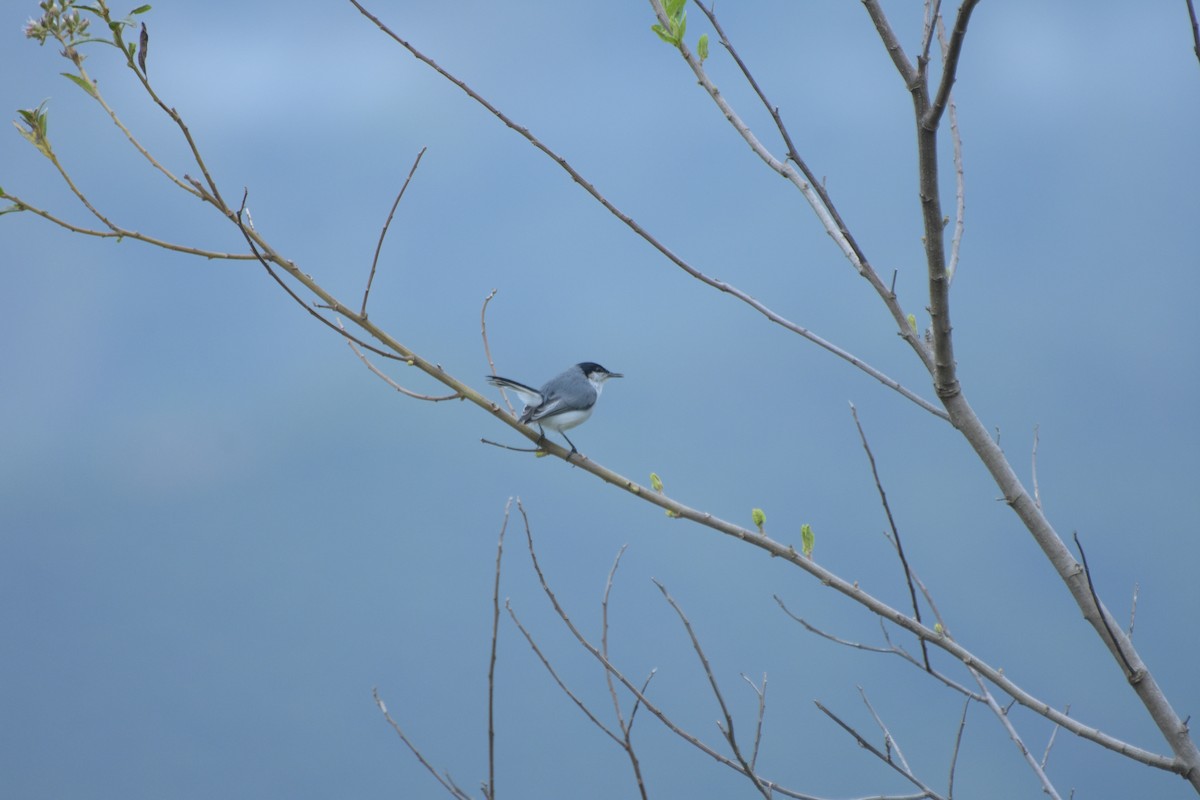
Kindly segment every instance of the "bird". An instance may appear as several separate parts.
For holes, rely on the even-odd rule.
[[[570,446],[572,454],[579,452],[564,431],[584,423],[592,414],[605,382],[609,379],[625,377],[620,373],[615,373],[594,362],[582,362],[572,366],[536,390],[520,382],[494,375],[486,376],[487,381],[494,386],[514,390],[526,404],[518,420],[522,424],[537,423],[541,436],[540,441],[545,439],[544,427],[560,433]]]

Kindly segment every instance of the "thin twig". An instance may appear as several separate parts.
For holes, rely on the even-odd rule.
[[[1096,612],[1100,617],[1104,627],[1126,670],[1126,677],[1132,682],[1138,677],[1138,673],[1130,663],[1112,629],[1109,625],[1107,617],[1097,595],[1086,556],[1077,532],[1073,532],[1073,538],[1080,555],[1080,560],[1082,564],[1087,582],[1088,589],[1091,595]]]
[[[955,170],[955,222],[946,269],[948,283],[952,283],[957,272],[965,223],[965,177],[963,163],[963,144],[959,125],[956,105],[951,94],[948,103],[948,113],[953,153],[953,162]],[[940,11],[940,0],[938,0],[939,10],[936,20],[937,33],[943,59],[946,58],[948,44],[945,37],[945,28]]]
[[[1194,51],[1199,61],[1200,59],[1200,25],[1198,25],[1197,14],[1192,0],[1186,0],[1187,8],[1189,13],[1194,45]]]
[[[894,544],[902,566],[915,619],[920,623],[921,615],[911,571],[904,552],[899,532],[889,505],[885,491],[882,485],[875,460],[864,430],[858,416],[856,407],[851,402],[850,409],[863,446],[868,458],[870,467],[880,499],[888,521]],[[924,639],[919,639],[923,659],[927,670],[931,670],[927,645]]]
[[[969,670],[979,686],[984,702],[993,713],[1007,733],[1026,763],[1042,785],[1043,791],[1054,800],[1061,800],[1060,796],[1042,767],[1033,756],[1023,741],[1010,719],[1007,708],[1002,708],[987,687],[980,674],[968,665]]]
[[[1133,589],[1129,623],[1127,637],[1132,640],[1134,632],[1137,605],[1140,587],[1136,581]]]
[[[648,796],[639,760],[633,747],[631,738],[633,715],[638,707],[636,699],[628,724],[624,719],[614,681],[610,672],[605,669],[605,678],[613,704],[615,716],[623,735],[623,748],[628,756],[641,797],[646,800]],[[601,649],[605,659],[609,658],[608,641],[609,624],[608,605],[616,571],[628,545],[622,545],[615,558],[606,581],[601,604],[602,622]],[[641,689],[643,695],[653,675],[653,671],[647,678]]]
[[[1061,728],[1057,725],[1053,726],[1051,734],[1048,739],[1040,764],[1043,770],[1046,768],[1052,748],[1056,739],[1057,733]],[[1064,709],[1064,714],[1069,714],[1070,708],[1069,703]]]
[[[381,231],[373,259],[369,276],[364,293],[360,314],[363,318],[367,318],[367,303],[376,272],[377,265],[385,238],[397,208],[411,181],[427,148],[423,147],[418,154],[393,204]]]
[[[250,231],[242,219],[248,194],[244,193],[241,206],[235,215],[235,221],[251,249],[252,253],[272,278],[303,308],[311,315],[347,339],[372,352],[383,357],[395,360],[407,360],[402,356],[384,351],[356,337],[337,324],[325,318],[299,296],[274,270],[265,256],[259,251]]]
[[[761,742],[763,722],[765,715],[765,698],[767,683],[767,676],[764,671],[761,688],[756,686],[748,676],[742,673],[742,677],[751,687],[758,699],[758,708],[755,735],[750,764],[751,769],[755,770]]]
[[[335,319],[338,329],[344,332],[347,338],[347,344],[369,370],[397,391],[409,397],[420,400],[435,402],[457,399],[461,399],[461,395],[455,394],[436,396],[420,394],[407,389],[399,384],[373,364],[357,346],[354,339],[345,330],[339,319]]]
[[[929,53],[937,24],[942,19],[941,12],[941,0],[925,1],[925,17],[923,27],[921,62],[927,63],[929,59]]]
[[[858,744],[924,792],[926,797],[936,800],[947,800],[943,796],[921,781],[917,776],[900,765],[887,754],[881,751],[863,736],[852,726],[847,723],[818,701],[814,701],[816,707],[856,740]]]
[[[619,746],[624,747],[622,738],[605,725],[572,690],[568,687],[538,646],[530,631],[523,624],[513,608],[510,600],[506,600],[505,607],[516,626],[557,685],[594,725],[607,735]]]
[[[601,651],[606,659],[609,659],[608,636],[609,627],[608,610],[608,603],[615,575],[622,557],[628,546],[623,544],[617,554],[611,567],[606,581],[601,604]],[[612,675],[606,669],[605,677],[618,725],[628,738],[628,729],[623,718],[619,698]]]
[[[713,695],[717,701],[725,721],[724,728],[720,726],[732,753],[742,767],[742,771],[751,781],[755,788],[767,800],[771,800],[770,791],[759,779],[749,762],[742,754],[735,735],[732,716],[725,702],[708,660],[689,620],[675,600],[667,591],[664,585],[656,580],[652,580],[680,619],[690,639],[710,685]]]
[[[898,652],[898,648],[894,647],[885,648],[844,639],[814,626],[805,619],[793,613],[778,595],[772,595],[776,602],[785,613],[811,633],[843,646],[868,652],[890,654]]]
[[[706,7],[698,0],[693,0],[706,16],[721,40],[722,44],[734,60],[748,83],[771,115],[787,149],[787,157],[796,165],[817,194],[821,203],[828,212],[839,233],[860,262],[873,272],[866,256],[846,225],[827,191],[824,181],[818,180],[799,153],[783,120],[778,106],[771,103],[750,70],[737,51],[716,17],[714,4]],[[890,288],[888,293],[894,296],[894,292]]]
[[[504,540],[513,500],[510,496],[505,505],[503,519],[498,539],[493,596],[493,621],[488,673],[488,781],[486,787],[486,795],[489,800],[495,800],[495,670],[497,658],[498,634],[500,614],[499,591]]]
[[[1039,426],[1035,425],[1033,436],[1033,440],[1031,456],[1031,477],[1033,488],[1033,495],[1035,504],[1038,509],[1042,508],[1040,493],[1040,488],[1038,478],[1038,468]]]
[[[956,17],[954,27],[944,53],[941,80],[930,107],[921,121],[922,126],[935,129],[949,100],[951,88],[956,78],[956,74],[963,44],[972,12],[978,4],[980,0],[964,0]]]
[[[15,207],[13,211],[28,211],[66,230],[88,236],[121,240],[131,239],[170,251],[193,255],[208,259],[247,261],[257,260],[253,253],[230,253],[206,250],[189,246],[176,244],[117,226],[107,231],[86,228],[69,222],[27,202],[19,197],[6,192],[0,192],[0,198],[12,202]]]
[[[967,715],[971,700],[968,698],[964,703],[963,709],[957,729],[953,746],[949,773],[948,777],[947,794],[948,798],[954,798],[954,784],[959,755],[964,734]]]
[[[485,298],[482,304],[480,313],[481,335],[486,359],[488,363],[491,375],[496,376],[496,372],[495,365],[490,350],[490,345],[487,332],[486,313],[491,300],[496,296],[498,290],[494,287]],[[506,392],[501,389],[501,396],[510,413],[515,416],[516,412]]]
[[[372,695],[378,707],[385,719],[397,734],[401,740],[419,762],[451,795],[459,800],[471,800],[470,796],[455,785],[448,773],[444,776],[439,773],[409,738],[390,714],[377,688],[372,688]]]
[[[490,440],[486,438],[481,438],[480,442],[484,444],[515,452],[536,453],[540,453],[544,455],[549,454],[549,451],[541,447],[529,448],[525,448],[508,445]]]
[[[882,719],[871,704],[863,687],[860,685],[856,687],[865,706],[884,736],[885,748],[890,760],[893,750],[898,763],[906,773],[911,773],[911,769],[899,745]]]

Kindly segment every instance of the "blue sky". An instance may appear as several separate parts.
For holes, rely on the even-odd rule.
[[[3,315],[0,486],[0,793],[16,798],[437,796],[440,791],[398,742],[371,701],[373,686],[431,761],[469,789],[486,778],[486,666],[496,542],[508,497],[523,498],[547,574],[577,622],[598,637],[601,592],[618,549],[627,544],[610,607],[613,656],[636,679],[657,668],[652,694],[685,726],[718,747],[717,710],[682,629],[650,580],[662,580],[695,624],[743,732],[751,730],[756,699],[740,675],[769,678],[762,772],[797,790],[837,797],[909,790],[816,711],[813,699],[874,733],[856,687],[862,686],[915,767],[942,788],[961,704],[914,669],[815,639],[782,615],[772,596],[835,635],[879,644],[874,618],[758,551],[674,520],[562,463],[487,447],[479,438],[522,443],[469,403],[425,404],[396,395],[251,263],[211,261],[70,234],[26,214],[0,217],[0,272],[8,301]],[[494,288],[487,329],[498,372],[535,384],[581,359],[625,373],[573,439],[588,456],[640,482],[656,471],[677,499],[745,525],[760,506],[772,537],[798,543],[801,523],[814,525],[820,563],[900,607],[907,598],[848,404],[859,408],[912,564],[929,586],[958,640],[1038,696],[1096,727],[1159,753],[1167,750],[1114,665],[966,445],[948,426],[848,366],[680,272],[587,197],[560,169],[343,4],[158,4],[150,14],[149,73],[157,91],[185,117],[226,197],[247,191],[257,230],[340,299],[357,306],[383,219],[417,152],[428,149],[384,245],[370,316],[406,345],[482,390],[487,366],[479,336],[480,304]],[[1200,607],[1197,339],[1200,77],[1182,3],[980,4],[955,86],[966,157],[966,234],[952,296],[958,362],[966,395],[1027,482],[1036,428],[1040,495],[1060,534],[1080,533],[1102,597],[1121,620],[1138,586],[1135,643],[1182,716],[1200,708],[1194,619]],[[388,24],[571,160],[606,196],[680,254],[932,399],[928,378],[796,192],[753,157],[670,49],[654,37],[647,3],[519,4],[384,3],[373,7]],[[720,17],[875,266],[922,321],[924,279],[909,99],[859,3],[724,4]],[[172,241],[237,252],[241,237],[208,209],[164,185],[82,92],[57,74],[69,65],[20,36],[34,2],[0,11],[0,105],[10,117],[47,99],[53,144],[80,187],[119,223]],[[624,757],[574,709],[506,618],[499,633],[497,786],[501,796],[605,798],[635,795]],[[501,590],[577,692],[607,714],[603,676],[547,608],[515,521],[510,522]],[[1080,796],[1191,797],[1184,783],[1060,734],[1048,767],[1059,790]],[[751,787],[645,717],[635,732],[652,797],[736,796]],[[975,797],[1032,796],[1041,792],[994,719],[972,707],[955,788]],[[195,172],[175,131],[101,48],[86,63],[123,119],[172,170]],[[48,164],[12,130],[0,136],[0,186],[38,205],[87,222]],[[715,46],[709,72],[756,132],[779,154],[770,120]],[[919,10],[887,7],[910,52],[919,36]],[[1013,720],[1039,754],[1051,729],[1018,709]],[[414,391],[439,390],[412,372],[382,364]],[[693,8],[688,38],[708,30]]]

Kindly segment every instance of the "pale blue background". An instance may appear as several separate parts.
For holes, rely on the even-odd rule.
[[[694,622],[747,738],[755,699],[738,674],[770,676],[762,772],[796,789],[839,797],[910,790],[816,711],[813,698],[874,733],[855,686],[863,686],[915,768],[942,790],[961,703],[913,669],[819,641],[782,616],[771,594],[833,633],[878,644],[876,621],[798,572],[704,529],[679,523],[567,466],[480,445],[514,435],[468,404],[424,404],[396,396],[254,265],[203,260],[66,234],[29,215],[0,218],[0,270],[5,298],[0,346],[0,796],[16,798],[441,797],[373,707],[373,685],[433,763],[473,791],[486,776],[485,685],[495,544],[506,499],[519,493],[530,513],[546,570],[579,623],[598,636],[599,600],[613,556],[628,543],[611,605],[613,657],[635,679],[658,667],[651,693],[683,724],[718,747],[718,712],[679,625],[649,579],[663,580]],[[801,522],[815,525],[818,560],[897,606],[907,598],[847,403],[859,406],[911,558],[959,639],[1031,691],[1105,731],[1161,753],[1166,749],[1122,677],[960,438],[943,423],[732,300],[691,281],[590,200],[550,161],[380,34],[347,3],[160,3],[150,15],[150,75],[164,98],[186,116],[227,198],[247,187],[257,229],[345,302],[357,305],[382,219],[420,147],[430,148],[392,228],[371,302],[372,317],[413,349],[482,389],[479,305],[493,287],[489,338],[501,372],[535,383],[584,358],[625,373],[574,440],[587,455],[640,481],[656,470],[676,498],[745,524],[759,505],[775,538],[798,543]],[[1196,298],[1200,292],[1200,77],[1182,1],[1146,3],[982,3],[973,21],[957,86],[967,163],[967,234],[953,300],[959,362],[966,394],[1026,480],[1037,425],[1042,499],[1063,537],[1080,532],[1105,601],[1122,620],[1140,584],[1135,641],[1181,715],[1200,713],[1196,616],[1200,610]],[[652,35],[647,3],[379,3],[373,8],[399,32],[533,130],[673,249],[931,397],[928,383],[873,295],[840,257],[797,193],[750,154],[671,50]],[[723,21],[871,258],[915,314],[925,306],[909,100],[859,3],[720,3]],[[238,233],[153,174],[62,72],[68,65],[20,36],[31,0],[0,12],[0,106],[8,117],[49,97],[51,139],[80,186],[121,225],[214,249],[240,250]],[[497,784],[501,797],[633,797],[626,759],[563,698],[507,619],[500,639]],[[1082,797],[1191,797],[1186,784],[1061,734],[1049,762],[1059,789]],[[609,709],[599,667],[569,641],[533,580],[518,527],[510,527],[503,587],[571,685],[603,715]],[[752,787],[643,717],[635,734],[653,798],[751,796]],[[972,707],[955,789],[965,798],[1042,796],[994,719]],[[94,47],[87,64],[125,120],[173,170],[194,172],[177,134],[106,52]],[[86,224],[48,164],[11,130],[0,136],[0,186]],[[714,46],[712,76],[777,153],[771,123]],[[910,52],[919,37],[919,10],[888,6]],[[1012,716],[1039,756],[1050,728],[1019,709]],[[410,389],[439,391],[417,374],[391,369]],[[707,30],[693,8],[689,40]]]

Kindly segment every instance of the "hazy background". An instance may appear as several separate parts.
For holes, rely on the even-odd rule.
[[[599,602],[614,555],[627,544],[610,605],[613,658],[636,681],[657,667],[651,693],[679,722],[720,749],[717,709],[683,631],[649,578],[662,580],[696,625],[744,738],[751,735],[756,698],[739,675],[769,679],[761,772],[797,790],[840,797],[911,790],[814,709],[815,698],[874,736],[856,687],[864,689],[916,770],[943,790],[962,703],[912,667],[816,639],[780,613],[772,594],[831,633],[879,645],[877,621],[800,572],[704,529],[678,522],[562,463],[480,445],[480,437],[524,443],[470,404],[425,404],[397,396],[253,264],[204,260],[69,234],[23,213],[0,218],[0,273],[5,296],[0,350],[0,795],[15,798],[444,797],[387,726],[370,698],[374,686],[433,763],[473,791],[486,776],[486,678],[495,547],[508,497],[523,497],[546,572],[578,624],[599,638]],[[555,164],[377,31],[347,3],[162,3],[150,13],[149,73],[160,96],[185,116],[227,200],[247,189],[257,230],[343,301],[357,307],[381,224],[418,150],[429,149],[390,231],[371,299],[371,317],[409,347],[483,389],[479,307],[490,290],[489,337],[499,372],[535,384],[582,359],[625,373],[573,439],[586,455],[643,483],[654,470],[676,498],[742,524],[762,506],[771,536],[798,545],[802,522],[816,528],[816,560],[901,608],[907,596],[847,402],[858,405],[909,554],[959,640],[1033,693],[1095,727],[1157,752],[1168,752],[1126,682],[965,444],[948,426],[864,375],[681,273],[584,194]],[[952,300],[963,390],[1027,481],[1035,426],[1041,498],[1062,536],[1080,532],[1101,595],[1122,621],[1139,584],[1135,641],[1180,715],[1199,714],[1198,366],[1200,74],[1182,1],[1146,3],[982,3],[972,22],[956,88],[967,168],[967,231]],[[846,264],[798,194],[747,150],[673,51],[654,37],[647,3],[378,3],[371,6],[396,30],[531,129],[676,252],[932,398],[929,382],[869,287]],[[910,99],[859,3],[720,3],[721,19],[874,264],[926,325]],[[169,240],[230,252],[244,249],[236,231],[150,170],[85,94],[57,74],[70,65],[21,36],[31,1],[4,3],[0,20],[0,107],[10,117],[49,98],[51,141],[80,188],[117,223]],[[626,758],[559,692],[508,619],[502,620],[497,685],[497,789],[501,797],[634,797]],[[611,719],[601,668],[570,641],[536,584],[516,522],[510,524],[502,589],[575,691]],[[1193,797],[1186,784],[1062,734],[1049,760],[1059,790],[1085,797]],[[640,714],[634,734],[653,798],[751,796],[752,787]],[[954,788],[966,798],[1043,796],[994,718],[972,707]],[[86,64],[124,120],[172,171],[197,174],[177,133],[105,47],[91,46]],[[44,160],[11,129],[0,135],[0,186],[83,225],[94,224]],[[772,125],[715,41],[708,66],[718,85],[777,154]],[[910,54],[920,39],[918,4],[887,5]],[[1011,717],[1040,756],[1051,727],[1016,708]],[[411,390],[439,392],[417,373],[381,363]],[[693,7],[687,40],[708,30]]]

